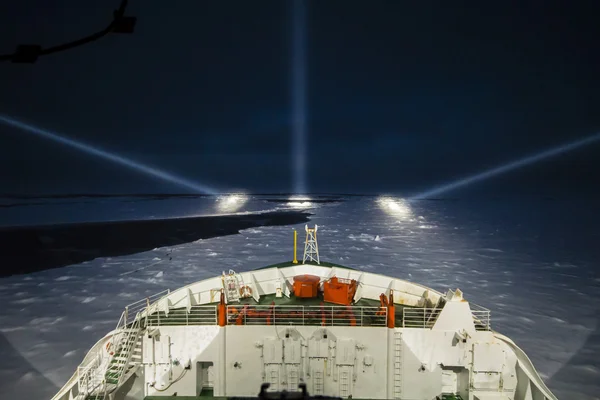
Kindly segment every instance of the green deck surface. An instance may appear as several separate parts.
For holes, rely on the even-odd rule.
[[[177,399],[227,399],[227,397],[214,397],[214,393],[211,387],[208,389],[204,389],[199,396],[176,396]],[[171,398],[175,396],[170,396],[164,395],[166,396],[148,396],[143,400],[155,400],[164,399],[165,397],[169,397]],[[258,397],[258,394],[254,397]]]

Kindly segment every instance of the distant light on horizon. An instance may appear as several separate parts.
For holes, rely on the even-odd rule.
[[[381,197],[377,199],[378,206],[387,213],[394,216],[398,217],[402,219],[412,217],[412,211],[407,201],[403,199],[397,199],[390,197]]]
[[[238,211],[249,199],[247,195],[243,194],[229,194],[231,195],[221,196],[217,198],[217,207],[220,212],[225,213],[229,213]]]
[[[307,192],[306,163],[307,133],[306,127],[307,123],[307,110],[306,101],[307,97],[306,60],[306,8],[305,0],[294,0],[293,5],[292,62],[292,145],[294,192],[302,194]]]
[[[453,190],[509,172],[513,170],[533,164],[558,155],[572,151],[600,140],[600,132],[593,135],[562,145],[505,164],[443,185],[418,194],[411,197],[411,199],[421,199],[439,195]]]
[[[294,195],[288,198],[289,202],[287,204],[288,206],[296,209],[300,209],[312,207],[313,204],[310,197],[301,195]]]
[[[4,124],[38,136],[43,138],[52,140],[56,142],[75,149],[87,154],[95,156],[100,158],[145,174],[152,177],[189,189],[201,194],[208,194],[213,195],[218,194],[217,190],[208,186],[193,181],[135,161],[88,144],[72,139],[68,138],[56,133],[48,131],[0,114],[0,121]]]

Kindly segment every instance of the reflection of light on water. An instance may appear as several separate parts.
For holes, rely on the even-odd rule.
[[[287,205],[294,208],[302,208],[311,207],[312,203],[310,202],[310,198],[306,196],[293,196],[289,198],[289,203],[288,201]]]
[[[248,196],[241,194],[230,194],[232,195],[220,196],[217,200],[217,207],[220,212],[234,212],[238,210],[248,201]]]
[[[382,197],[376,200],[381,209],[391,215],[402,218],[408,218],[412,216],[412,212],[408,203],[408,202],[402,199],[396,199],[389,197]]]
[[[304,208],[309,207],[313,204],[310,202],[289,202],[288,205],[294,208]]]

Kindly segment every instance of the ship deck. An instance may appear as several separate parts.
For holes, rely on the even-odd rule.
[[[263,293],[262,280],[251,275],[266,269],[283,269],[298,266],[285,262],[242,273],[242,282],[251,282],[249,297],[228,302],[226,306],[226,325],[296,325],[388,327],[388,314],[391,309],[382,305],[379,299],[373,297],[387,291],[384,287],[393,287],[387,281],[379,283],[376,289],[368,285],[363,287],[362,297],[350,305],[341,305],[325,301],[320,288],[316,297],[308,298],[295,297],[293,292],[278,298],[274,292]],[[218,290],[213,288],[222,286],[221,277],[217,277],[212,281],[202,281],[203,287],[187,287],[181,289],[175,304],[157,301],[145,319],[146,326],[183,325],[218,325]],[[411,285],[405,281],[394,305],[394,326],[406,328],[432,328],[444,305],[443,301],[431,301],[420,293],[430,294],[432,290],[421,286],[410,287],[405,285]],[[489,310],[471,304],[474,319],[477,330],[489,330]],[[319,267],[326,267],[344,270],[355,270],[336,264],[322,261]],[[261,294],[255,298],[251,296],[253,290],[257,290],[257,285]],[[306,267],[317,266],[308,263]],[[272,279],[270,274],[266,279]],[[274,290],[272,285],[268,290]]]
[[[228,305],[228,325],[313,325],[372,326],[386,326],[386,308],[381,308],[380,301],[364,298],[348,306],[325,302],[321,292],[316,298],[278,297],[274,294],[262,295],[257,303],[252,297],[241,299]],[[169,325],[173,326],[182,325],[216,325],[216,313],[218,302],[189,308],[178,308],[170,309],[168,315],[163,311],[153,313],[148,316],[148,326]],[[395,304],[395,324],[398,328],[403,326],[403,309],[418,309],[411,307]]]

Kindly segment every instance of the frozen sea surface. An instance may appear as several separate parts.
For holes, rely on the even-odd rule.
[[[92,222],[139,220],[224,215],[239,213],[260,212],[289,208],[297,203],[292,204],[286,203],[279,204],[272,202],[270,197],[266,196],[257,197],[240,194],[232,194],[221,196],[186,195],[149,195],[127,196],[103,196],[85,195],[75,196],[31,198],[21,197],[0,197],[0,226],[21,226]]]
[[[464,291],[466,299],[491,309],[493,328],[511,338],[527,353],[549,386],[559,398],[588,400],[600,398],[600,274],[597,264],[600,259],[597,228],[600,218],[592,201],[572,199],[560,200],[505,199],[472,201],[424,201],[406,202],[396,198],[350,197],[339,203],[312,204],[312,221],[320,226],[319,245],[322,259],[417,282],[441,291],[457,287]],[[0,280],[0,297],[3,307],[0,317],[0,389],[6,397],[49,398],[71,375],[89,348],[106,332],[113,329],[124,305],[168,288],[174,289],[230,269],[244,271],[291,258],[291,232],[304,226],[280,226],[248,229],[236,235],[213,238],[116,258],[100,258],[80,264]]]

